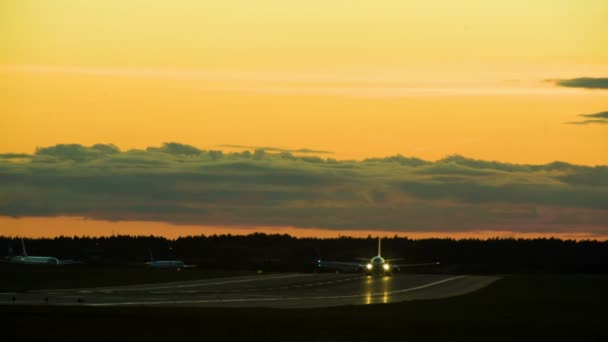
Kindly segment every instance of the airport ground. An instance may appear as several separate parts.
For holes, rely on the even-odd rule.
[[[0,323],[3,337],[8,341],[22,340],[39,341],[66,340],[104,341],[125,340],[150,341],[194,340],[229,341],[239,340],[256,341],[286,340],[293,341],[351,341],[355,340],[396,341],[486,341],[549,340],[608,341],[608,331],[604,328],[608,317],[608,275],[585,275],[529,274],[525,275],[504,275],[471,292],[439,299],[407,298],[403,301],[390,301],[385,304],[380,296],[366,305],[346,305],[304,308],[244,307],[215,307],[138,305],[130,306],[89,306],[87,301],[78,305],[21,305],[6,303],[0,304]],[[233,275],[230,279],[249,279],[252,274],[200,271],[190,272],[147,272],[130,269],[131,277],[125,276],[121,270],[88,270],[88,272],[104,272],[103,278],[82,272],[79,286],[113,286],[117,289],[138,289],[137,283],[151,283],[171,281],[175,284],[185,284],[217,282],[211,278]],[[39,272],[28,272],[30,279],[38,279],[25,293],[39,294],[41,288],[66,289],[79,272],[63,271],[64,281],[48,278],[47,269],[41,268]],[[406,274],[394,277],[396,287],[415,288],[418,282],[428,284],[455,277],[450,276]],[[355,289],[366,280],[346,275],[340,275],[346,281],[321,285],[320,289],[344,286]],[[227,292],[238,288],[237,284],[222,284],[213,289]],[[18,281],[11,283],[1,281],[2,291],[13,291]],[[443,283],[456,285],[464,279],[459,278]],[[289,289],[277,289],[266,292],[276,295]],[[329,273],[320,277],[333,277]],[[284,279],[301,279],[297,276]]]
[[[20,292],[43,289],[59,289],[126,285],[148,283],[184,281],[222,277],[254,275],[258,272],[254,270],[211,270],[195,268],[182,271],[166,270],[151,270],[141,266],[128,267],[124,266],[108,266],[70,265],[66,267],[49,267],[45,265],[22,265],[6,263],[0,263],[0,274],[2,274],[2,281],[0,281],[0,292]]]

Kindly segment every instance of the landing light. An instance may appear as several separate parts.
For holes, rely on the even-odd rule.
[[[366,265],[366,268],[370,270],[372,269],[373,265],[370,263]]]
[[[383,264],[384,271],[385,270],[389,270],[389,264]]]

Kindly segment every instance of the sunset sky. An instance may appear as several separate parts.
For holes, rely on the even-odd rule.
[[[164,0],[44,1],[8,0],[0,2],[0,154],[0,195],[0,233],[35,235],[133,233],[137,229],[171,236],[196,232],[199,225],[204,232],[257,229],[291,232],[295,229],[316,229],[313,234],[385,231],[426,235],[438,232],[457,234],[585,234],[608,237],[608,206],[595,203],[607,198],[606,168],[592,166],[608,165],[608,4],[606,0],[417,1],[251,0]],[[303,196],[281,197],[266,204],[273,212],[258,220],[225,219],[227,208],[207,216],[184,212],[182,208],[205,207],[199,197],[175,200],[157,197],[174,209],[163,216],[144,212],[137,199],[88,187],[73,187],[74,179],[118,174],[114,159],[136,160],[130,167],[142,171],[144,159],[173,170],[172,176],[190,174],[212,162],[202,157],[183,167],[166,151],[134,156],[127,151],[161,146],[164,142],[177,142],[205,150],[239,151],[263,147],[287,150],[310,149],[329,153],[299,153],[344,161],[400,155],[429,161],[425,165],[373,166],[363,163],[348,164],[356,175],[331,172],[341,183],[359,179],[350,187],[322,182],[318,191],[337,191],[334,197]],[[287,208],[369,207],[377,208],[424,208],[431,218],[406,215],[354,227],[351,214],[328,212],[332,219],[303,220]],[[59,144],[115,144],[122,154],[77,150],[88,157],[72,161],[73,151],[53,150],[42,156],[35,149]],[[256,191],[304,191],[304,184],[261,184],[263,190],[243,181],[230,180],[243,188],[214,188],[221,198],[227,190],[250,194]],[[297,161],[287,162],[275,156],[266,161],[269,172],[327,172]],[[489,198],[470,198],[446,179],[457,176],[476,191],[501,188]],[[570,168],[512,169],[511,164],[548,165],[556,160],[578,166]],[[91,198],[111,198],[133,206],[119,213]],[[443,219],[462,220],[459,225],[446,225],[434,215],[448,207],[463,211]],[[63,175],[52,191],[40,185],[52,178],[38,178],[38,172]],[[497,211],[529,214],[503,220],[491,215]],[[82,191],[92,191],[90,201],[77,208],[70,204],[82,199]],[[246,208],[249,201],[231,197],[230,208]],[[548,199],[556,196],[579,196],[580,202]],[[364,200],[373,191],[384,191],[381,200]],[[498,161],[500,166],[477,165],[470,160]],[[520,193],[521,184],[532,184],[535,194]],[[200,195],[212,186],[197,179]],[[410,184],[440,184],[432,188],[412,188]],[[29,155],[22,158],[7,157],[11,152]],[[444,159],[455,154],[467,157],[463,160]],[[391,186],[403,186],[398,194]],[[38,168],[43,157],[46,167]]]

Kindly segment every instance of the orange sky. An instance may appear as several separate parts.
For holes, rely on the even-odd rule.
[[[166,141],[177,141],[209,149],[221,144],[259,145],[292,148],[304,147],[334,151],[337,158],[358,158],[402,154],[434,160],[454,153],[476,158],[526,163],[542,163],[559,160],[582,164],[608,164],[608,125],[565,125],[578,115],[608,110],[607,91],[560,88],[545,79],[608,76],[608,45],[603,43],[608,33],[608,3],[604,1],[467,1],[456,4],[449,0],[413,1],[382,0],[368,3],[334,0],[313,0],[302,3],[271,0],[262,3],[245,0],[215,1],[121,1],[8,0],[0,4],[0,37],[4,43],[0,59],[0,85],[2,104],[0,152],[33,152],[36,147],[65,143],[113,143],[125,149],[157,145]]]
[[[138,75],[99,74],[96,68],[92,74],[81,72],[6,72],[0,83],[3,95],[2,138],[0,152],[33,152],[34,148],[63,143],[113,143],[124,149],[157,146],[166,141],[176,141],[204,148],[217,148],[222,144],[233,144],[295,148],[303,147],[333,151],[336,158],[360,158],[401,154],[434,160],[450,154],[459,154],[480,159],[539,164],[557,160],[591,165],[608,163],[608,136],[605,125],[569,125],[564,123],[577,119],[576,114],[599,112],[608,108],[608,92],[561,88],[542,83],[520,86],[493,84],[471,88],[451,85],[423,87],[358,83],[354,86],[253,82],[238,81],[230,82],[169,79],[158,76],[142,78]]]
[[[78,1],[60,0],[9,0],[0,2],[0,142],[0,152],[34,152],[36,148],[63,143],[113,143],[123,149],[142,148],[174,141],[214,150],[225,144],[330,150],[337,159],[358,159],[399,154],[433,160],[455,153],[479,159],[538,164],[559,160],[584,165],[608,165],[608,125],[569,125],[578,115],[608,111],[608,91],[557,87],[552,80],[581,77],[608,77],[608,2],[601,0],[578,1],[526,0],[499,1],[475,0],[456,2],[449,0],[415,1],[386,0],[357,2],[336,0],[284,1],[215,0],[207,1],[131,0]]]

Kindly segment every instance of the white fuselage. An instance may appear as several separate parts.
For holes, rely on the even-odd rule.
[[[366,266],[364,271],[366,275],[390,275],[392,270],[390,266],[385,260],[385,259],[380,256],[377,256],[372,258]]]
[[[53,257],[41,256],[19,256],[10,258],[11,263],[12,262],[26,264],[47,264],[56,265],[60,263],[60,262],[57,258]]]
[[[177,260],[159,260],[157,261],[151,261],[146,263],[147,266],[151,268],[166,269],[181,269],[185,267],[185,266],[184,262]]]

